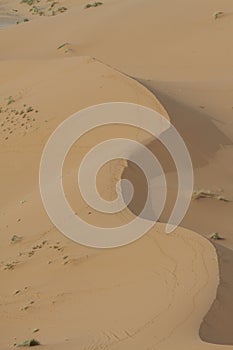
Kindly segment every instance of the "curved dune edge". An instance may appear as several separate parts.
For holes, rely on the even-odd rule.
[[[3,174],[13,191],[9,192],[6,185],[3,189],[2,205],[6,205],[5,197],[8,204],[14,198],[22,195],[24,186],[31,190],[37,186],[38,167],[43,148],[47,139],[54,129],[65,119],[79,110],[95,104],[118,101],[124,102],[131,102],[147,106],[158,111],[168,118],[167,113],[157,99],[145,88],[138,83],[89,57],[71,57],[51,60],[1,61],[0,66],[0,71],[2,84],[1,88],[0,105],[10,110],[6,113],[1,113],[1,120],[3,124],[0,129],[1,133],[0,144],[7,152],[2,154],[2,160],[6,165],[3,169]],[[18,171],[19,181],[22,185],[21,190],[14,180],[15,173],[11,175],[9,180],[9,166],[13,161]],[[23,104],[33,107],[34,111],[26,117],[25,123],[21,115],[16,115],[11,110],[19,112],[24,109]],[[23,164],[31,164],[31,152],[34,152],[33,166],[30,173],[23,171]],[[7,107],[7,99],[10,95],[16,101]],[[116,129],[110,136],[121,135]],[[17,159],[15,159],[16,144],[19,149]],[[139,131],[132,132],[132,138]],[[91,142],[95,143],[95,136]],[[8,150],[10,150],[10,158],[9,158]],[[86,150],[79,154],[85,154]]]
[[[46,214],[42,205],[38,185],[38,177],[39,163],[43,148],[50,134],[63,120],[76,111],[94,104],[115,101],[125,101],[142,104],[166,114],[163,108],[156,98],[142,86],[131,79],[88,57],[75,57],[43,61],[0,61],[0,71],[2,82],[1,88],[0,103],[4,110],[0,115],[2,124],[0,133],[2,175],[1,204],[1,256],[0,273],[2,298],[4,302],[0,307],[0,321],[3,326],[4,337],[0,341],[0,348],[4,349],[10,346],[15,342],[19,343],[25,337],[30,337],[32,324],[39,323],[44,330],[39,336],[43,343],[55,343],[58,332],[54,316],[46,324],[46,319],[53,310],[46,310],[49,302],[49,309],[64,292],[56,293],[50,281],[54,273],[60,269],[58,265],[64,266],[63,253],[53,248],[58,240],[63,242],[69,251],[73,249],[71,264],[84,260],[91,250],[95,256],[96,251],[75,244],[65,238],[53,227]],[[102,133],[97,131],[90,141],[84,139],[78,146],[78,152],[75,157],[80,160],[90,147],[97,142]],[[82,211],[87,218],[89,209],[84,203],[78,202],[78,210]],[[28,112],[27,117],[15,112],[30,107],[34,108],[32,112]],[[21,243],[11,244],[11,239],[14,234],[23,238]],[[107,137],[121,133],[121,129],[112,129]],[[73,163],[67,173],[67,178],[72,171],[76,172],[76,168]],[[43,252],[37,246],[48,239]],[[7,108],[7,102],[10,95],[14,101]],[[116,217],[115,223],[120,223],[123,217]],[[51,261],[53,268],[49,271],[47,263]],[[57,288],[63,289],[63,285],[59,281]],[[48,285],[48,292],[43,291],[45,285]],[[61,330],[65,320],[61,320]],[[131,136],[138,132],[134,130]],[[54,255],[54,250],[59,256]],[[70,283],[74,278],[70,277]],[[105,177],[104,181],[110,180]],[[66,275],[65,269],[62,274]],[[17,290],[21,291],[15,294]]]
[[[164,224],[157,224],[156,228],[140,240],[129,246],[109,251],[102,251],[81,247],[64,238],[50,223],[42,207],[37,184],[37,174],[39,161],[43,147],[50,133],[66,117],[75,111],[89,105],[111,101],[127,101],[143,104],[166,115],[165,111],[154,95],[135,81],[88,57],[82,57],[45,61],[1,62],[0,69],[4,80],[1,101],[8,95],[16,96],[13,108],[19,108],[23,102],[38,107],[36,126],[22,135],[21,124],[7,141],[1,138],[1,147],[8,153],[6,158],[2,153],[3,173],[6,189],[1,200],[7,203],[7,207],[2,206],[3,212],[1,268],[2,290],[4,309],[1,313],[1,321],[5,338],[1,340],[1,349],[13,343],[12,328],[17,342],[30,336],[32,325],[36,322],[41,330],[38,336],[46,348],[84,348],[94,346],[117,349],[144,348],[155,345],[160,349],[174,348],[174,341],[179,347],[185,344],[191,349],[214,346],[201,343],[198,334],[200,323],[210,306],[215,296],[218,280],[218,271],[216,257],[213,247],[204,239],[179,227],[173,235],[164,235]],[[9,244],[12,231],[23,237],[23,241],[13,246]],[[92,144],[79,144],[79,159],[87,152]],[[16,264],[12,272],[4,269],[7,263]],[[111,218],[110,222],[122,223],[122,216],[116,215],[115,221]],[[90,210],[79,201],[77,210]],[[92,140],[93,144],[99,138],[98,131]],[[84,85],[89,76],[92,84]],[[123,168],[116,164],[116,173]],[[43,248],[39,248],[42,242],[47,241]],[[10,163],[14,164],[14,173],[10,167]],[[13,192],[9,194],[6,190],[10,187]],[[110,185],[106,192],[113,190]],[[25,200],[25,205],[21,205],[21,200]],[[64,258],[69,257],[64,266]],[[35,228],[35,222],[41,223]],[[65,337],[70,340],[64,343]],[[29,254],[34,250],[37,254]],[[105,177],[104,184],[109,179]],[[133,131],[131,137],[136,136]],[[32,169],[29,173],[26,169]]]
[[[3,198],[7,203],[7,207],[2,206],[2,218],[1,277],[2,293],[4,304],[1,314],[1,322],[5,336],[1,341],[2,349],[14,342],[19,342],[30,336],[32,328],[37,327],[41,329],[38,335],[45,348],[84,348],[96,346],[107,348],[126,349],[132,348],[141,349],[156,346],[161,349],[187,344],[192,349],[214,346],[201,343],[198,336],[200,323],[214,299],[218,282],[218,270],[215,251],[209,242],[189,231],[179,228],[171,235],[164,234],[164,224],[159,224],[147,235],[133,244],[119,249],[104,251],[82,247],[66,239],[50,223],[42,207],[37,184],[37,174],[39,161],[43,147],[50,133],[69,114],[88,105],[103,102],[124,100],[142,104],[165,113],[163,108],[156,98],[138,83],[87,57],[81,57],[42,62],[1,62],[0,68],[4,78],[2,101],[10,93],[17,98],[13,108],[18,108],[23,102],[38,107],[36,127],[22,135],[20,126],[8,140],[1,140],[1,146],[7,153],[7,158],[2,153],[3,173],[6,189],[11,188],[12,194],[6,192]],[[84,141],[78,147],[80,160],[92,145]],[[9,243],[12,231],[23,237],[23,241],[13,245]],[[88,213],[89,209],[79,201],[78,210]],[[122,223],[122,216],[116,215],[114,223]],[[6,264],[15,264],[12,271],[5,270]],[[95,143],[99,136],[97,131],[91,142]],[[84,85],[89,76],[92,84]],[[112,193],[113,189],[109,186],[105,191]],[[97,93],[101,78],[101,92]],[[14,173],[10,167],[11,161],[14,165]],[[11,73],[4,73],[11,66]],[[110,180],[107,174],[103,182]],[[12,328],[16,339],[13,341]],[[119,170],[118,163],[115,170]]]
[[[143,6],[143,12],[140,7],[140,1],[130,0],[117,4],[121,10],[117,16],[114,8],[111,13],[111,2],[96,12],[97,22],[94,18],[94,25],[98,24],[96,34],[92,28],[94,13],[90,20],[83,19],[79,25],[77,17],[79,11],[69,11],[63,16],[52,19],[41,19],[15,27],[10,27],[0,32],[1,52],[0,73],[4,83],[0,95],[2,103],[8,95],[22,93],[22,99],[40,110],[32,134],[23,135],[19,131],[13,133],[14,140],[10,138],[8,143],[1,139],[1,149],[8,155],[1,154],[2,167],[1,172],[4,186],[0,200],[1,204],[1,235],[3,243],[1,250],[1,273],[5,262],[12,259],[22,247],[26,252],[31,249],[35,240],[41,241],[42,233],[46,236],[51,227],[45,215],[38,195],[37,180],[39,159],[44,143],[53,129],[69,114],[90,104],[112,100],[119,92],[123,85],[111,84],[118,87],[115,92],[108,84],[104,91],[104,96],[93,96],[99,86],[95,83],[100,80],[100,75],[94,73],[94,85],[92,79],[93,69],[88,76],[88,69],[85,70],[91,86],[84,85],[83,93],[79,91],[79,102],[70,85],[67,91],[57,85],[67,74],[67,65],[52,67],[55,61],[48,62],[47,58],[64,58],[66,52],[57,52],[57,47],[68,39],[75,44],[70,46],[68,55],[92,54],[135,76],[146,77],[158,80],[169,79],[176,81],[175,92],[180,86],[180,80],[188,79],[188,87],[193,85],[192,79],[206,79],[207,91],[214,75],[228,80],[232,61],[229,51],[229,41],[224,39],[231,31],[231,16],[226,16],[222,22],[212,21],[212,14],[216,9],[212,1],[207,0],[205,6],[199,1],[181,5],[186,14],[182,20],[179,6],[170,7],[169,23],[179,30],[172,33],[166,30],[167,24],[167,9],[161,17],[160,6],[164,9],[168,5],[155,2],[149,7]],[[0,345],[4,340],[4,348],[14,341],[8,331],[18,328],[17,341],[24,340],[25,336],[31,337],[29,330],[35,319],[33,311],[26,336],[24,320],[29,316],[21,313],[17,316],[21,323],[15,324],[15,310],[27,303],[32,293],[20,299],[11,298],[11,292],[32,281],[25,279],[25,269],[19,279],[16,268],[13,277],[17,279],[15,284],[11,275],[0,275],[9,286],[2,288],[4,297],[7,297],[6,308],[1,313],[6,319],[10,319],[11,323],[7,323],[5,338],[0,340]],[[57,339],[57,329],[47,336],[42,333],[37,336],[45,343],[61,342],[60,347],[67,348],[67,344],[76,349],[76,344]],[[27,237],[25,244],[12,247],[8,243],[13,232]],[[109,13],[113,22],[118,25],[120,13],[122,25],[120,33],[112,30],[108,31],[109,25]],[[127,27],[132,27],[128,37],[132,39],[132,45],[126,40],[118,43],[111,38],[124,37]],[[122,89],[129,101],[138,99],[129,89]],[[57,81],[48,85],[42,83],[45,76]],[[32,259],[30,259],[37,278],[41,276],[41,269],[36,269]],[[52,242],[55,237],[60,241],[60,235],[55,231],[50,232]],[[203,53],[193,59],[193,47]],[[72,74],[69,71],[67,80],[63,79],[65,86],[69,85]],[[164,25],[164,31],[156,31],[157,23]],[[4,62],[3,59],[19,59],[23,62]],[[221,100],[221,95],[217,92],[211,100]],[[29,57],[34,59],[43,58],[45,62],[29,61]],[[201,80],[196,90],[202,91],[204,84]],[[47,262],[51,254],[51,249],[43,257]],[[225,70],[219,70],[219,62],[224,62]],[[26,207],[18,204],[26,196]],[[195,343],[196,348],[213,345]],[[215,24],[225,25],[225,30],[219,31],[219,26]],[[140,47],[138,40],[141,36],[145,39]],[[219,110],[221,115],[224,103],[220,102]],[[49,266],[41,260],[42,265],[46,271]],[[11,303],[10,316],[5,310]],[[216,37],[218,38],[218,53],[216,56]],[[164,47],[163,42],[171,42],[171,46]],[[166,68],[166,57],[169,57],[169,66]],[[222,94],[227,93],[220,83]],[[152,16],[153,25],[147,25]],[[184,57],[183,52],[184,44],[187,49]],[[226,10],[230,12],[230,8],[226,2]],[[190,41],[190,29],[194,36]],[[210,169],[209,174],[213,174],[216,170]],[[32,84],[30,85],[30,74],[32,74]],[[22,216],[21,223],[15,223]],[[155,70],[155,62],[160,68]],[[193,97],[195,89],[189,93]],[[132,65],[130,57],[135,59]],[[196,69],[192,69],[195,60]],[[79,74],[73,75],[79,80]],[[59,269],[59,262],[54,266]],[[49,324],[48,333],[52,330]],[[110,81],[105,77],[102,81]],[[182,342],[178,348],[184,347]],[[137,25],[140,18],[141,26]],[[81,45],[87,42],[89,46]],[[14,92],[14,82],[17,87]],[[82,206],[79,202],[73,204]],[[99,342],[97,336],[95,345]],[[202,8],[200,21],[200,7]],[[98,18],[102,22],[99,26]],[[154,41],[157,45],[150,45]],[[230,123],[226,123],[227,130]],[[187,89],[184,83],[183,90]],[[149,103],[146,98],[144,103]],[[209,222],[204,217],[203,221]],[[188,26],[183,22],[189,22]],[[118,168],[120,174],[122,168]],[[80,80],[84,82],[83,76]],[[35,44],[41,41],[40,45]]]
[[[40,337],[46,348],[84,348],[95,345],[120,349],[141,349],[156,345],[160,349],[174,348],[174,342],[179,346],[187,345],[190,349],[215,347],[200,342],[198,335],[200,323],[214,299],[218,281],[218,271],[216,257],[213,247],[205,240],[190,231],[178,228],[174,234],[168,236],[163,233],[164,225],[160,224],[145,237],[131,245],[114,251],[102,252],[78,246],[63,237],[51,225],[42,208],[37,186],[37,173],[40,156],[45,142],[52,130],[66,117],[77,110],[93,104],[111,101],[125,101],[143,104],[158,111],[168,118],[167,113],[152,93],[135,81],[88,57],[77,57],[46,61],[1,62],[0,67],[3,79],[1,90],[2,102],[8,95],[17,96],[13,107],[19,107],[23,101],[38,108],[38,119],[33,130],[22,135],[20,126],[8,140],[1,140],[1,145],[7,152],[7,157],[2,156],[6,190],[11,186],[12,194],[1,198],[8,203],[4,211],[3,221],[6,225],[3,232],[2,263],[3,295],[6,309],[1,313],[7,342],[3,339],[3,348],[9,345],[10,333],[14,328],[16,338],[20,340],[25,330],[30,337],[30,330],[35,322],[42,324]],[[51,242],[35,257],[28,257],[33,245],[46,237]],[[11,261],[14,255],[18,256],[19,250],[22,254],[13,271],[4,271],[5,263]],[[90,143],[79,145],[79,159],[99,138],[98,132]],[[12,231],[23,236],[24,240],[13,247],[8,245]],[[49,252],[56,244],[55,240],[64,245],[58,255]],[[121,175],[122,168],[117,163],[113,173]],[[72,256],[65,266],[63,258],[65,253]],[[19,203],[24,198],[31,205],[22,207]],[[88,211],[80,201],[77,205],[78,210]],[[9,174],[12,161],[17,172]],[[122,222],[122,216],[116,216],[113,222]],[[139,136],[135,131],[129,130],[132,138]],[[15,289],[20,290],[17,300],[14,294]],[[79,283],[77,288],[75,276],[78,272]],[[24,173],[29,166],[34,172]],[[41,226],[35,229],[35,222],[39,221]],[[76,170],[73,163],[73,169],[69,168],[69,174]],[[143,142],[145,135],[141,134],[139,140]],[[83,83],[91,78],[91,85]],[[52,255],[51,268],[47,265]],[[110,187],[105,191],[110,192],[115,190]],[[61,285],[61,277],[66,286]],[[15,219],[19,216],[21,224]],[[58,321],[59,314],[64,316]],[[64,343],[66,337],[71,340]]]

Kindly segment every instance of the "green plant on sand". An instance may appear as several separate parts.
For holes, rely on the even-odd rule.
[[[7,105],[11,105],[10,104],[15,102],[15,100],[11,97],[13,96],[9,96],[7,99]]]
[[[218,232],[213,233],[210,237],[210,239],[215,240],[224,240],[224,238],[219,235]]]
[[[33,5],[33,4],[38,2],[38,0],[22,0],[21,3],[25,3],[29,5],[29,6]]]
[[[84,8],[87,9],[92,7],[96,7],[101,5],[104,3],[100,2],[95,2],[91,4],[91,3],[86,4]]]
[[[40,345],[40,342],[38,340],[34,339],[29,339],[22,342],[22,343],[17,346],[18,347],[29,347],[36,346]]]

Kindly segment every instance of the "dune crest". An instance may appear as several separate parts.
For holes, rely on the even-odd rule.
[[[103,0],[103,5],[85,10],[86,0],[61,0],[54,4],[43,0],[36,4],[40,9],[32,9],[34,4],[20,3],[15,0],[9,0],[0,6],[0,15],[20,22],[0,29],[0,132],[1,164],[0,231],[1,235],[0,258],[0,278],[1,288],[0,319],[2,334],[0,341],[0,350],[22,343],[26,339],[37,337],[45,349],[167,350],[174,349],[206,350],[233,349],[233,345],[227,346],[211,344],[200,340],[199,331],[203,319],[213,321],[207,340],[213,342],[211,331],[218,332],[215,322],[217,313],[211,318],[210,308],[215,299],[219,282],[219,271],[216,251],[209,241],[197,233],[207,236],[217,226],[227,239],[219,244],[231,247],[232,203],[212,202],[211,198],[191,204],[191,208],[182,225],[193,230],[178,227],[170,236],[164,233],[165,224],[159,223],[141,239],[128,246],[112,250],[91,249],[74,243],[63,236],[50,221],[43,207],[39,191],[38,177],[40,160],[45,143],[58,125],[72,114],[86,107],[101,103],[117,101],[132,102],[155,109],[177,126],[188,145],[194,162],[196,186],[222,187],[227,198],[232,196],[232,78],[231,74],[233,51],[229,46],[232,30],[232,0],[180,1],[175,3],[146,0]],[[127,222],[140,212],[144,192],[145,178],[135,176],[136,168],[122,160],[111,162],[101,169],[97,182],[100,192],[105,199],[112,200],[116,197],[115,184],[124,175],[132,179],[138,190],[135,205],[116,215],[104,215],[93,210],[82,199],[76,182],[77,168],[84,156],[96,143],[115,137],[128,137],[144,144],[150,149],[158,152],[168,178],[170,193],[168,208],[160,219],[165,221],[176,192],[176,185],[174,165],[151,135],[135,128],[106,126],[84,135],[72,148],[64,165],[64,188],[71,207],[89,222],[109,227]],[[213,14],[221,10],[223,15],[215,20]],[[227,324],[229,344],[232,331]],[[205,339],[206,327],[200,336]],[[222,321],[218,328],[226,327]]]

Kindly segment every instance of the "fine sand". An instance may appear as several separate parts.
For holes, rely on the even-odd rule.
[[[233,29],[233,5],[231,0],[160,1],[150,0],[104,0],[101,6],[84,10],[84,0],[61,0],[56,4],[43,0],[34,4],[36,9],[29,11],[34,6],[14,0],[5,0],[0,3],[0,148],[1,156],[0,243],[0,350],[9,349],[27,339],[34,338],[39,340],[45,349],[114,350],[233,349],[233,310],[232,306],[233,286],[233,247],[232,224],[233,202],[233,164],[232,160],[233,122],[233,48],[231,44]],[[145,236],[128,246],[107,250],[88,248],[73,242],[60,233],[50,221],[44,209],[39,190],[39,166],[43,149],[50,135],[60,123],[77,111],[96,104],[115,101],[132,102],[149,107],[159,112],[173,123],[183,138],[190,152],[194,168],[194,190],[212,194],[203,198],[193,199],[189,209],[180,226],[170,235],[165,234],[165,224],[169,217],[177,194],[177,178],[175,166],[163,146],[148,134],[136,128],[116,125],[101,127],[84,135],[72,148],[64,164],[64,188],[69,202],[74,211],[90,223],[105,227],[121,225],[139,214],[146,194],[145,181],[133,164],[118,160],[108,164],[101,170],[97,180],[98,189],[105,199],[111,200],[116,197],[115,186],[119,178],[128,178],[135,186],[134,200],[125,211],[114,215],[102,214],[89,207],[82,199],[76,183],[77,169],[85,154],[97,143],[115,137],[128,137],[146,145],[160,161],[166,174],[168,185],[168,195],[165,207],[158,223]],[[209,238],[215,232],[225,239],[213,242]],[[214,14],[219,11],[225,12],[215,20]]]

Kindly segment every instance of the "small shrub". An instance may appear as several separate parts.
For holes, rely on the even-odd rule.
[[[219,194],[209,190],[198,190],[193,192],[192,199],[196,200],[202,198],[211,198],[219,200],[220,201],[229,202],[231,201],[223,196],[219,195]]]
[[[218,11],[214,13],[213,16],[215,20],[224,15],[224,12],[222,11]]]
[[[50,7],[51,9],[57,4],[59,3],[55,1],[53,2],[52,3]]]
[[[104,3],[100,2],[95,2],[92,4],[90,3],[86,4],[84,8],[87,9],[92,7],[96,7],[101,5]]]
[[[28,339],[30,340],[25,340],[25,341],[18,345],[18,347],[29,347],[36,346],[40,345],[40,342],[38,340],[34,339]]]
[[[64,43],[58,47],[57,46],[57,50],[58,50],[65,47],[65,46],[69,44],[70,43]]]
[[[7,99],[7,105],[11,105],[10,104],[15,102],[15,100],[11,97],[13,96],[9,96]]]
[[[35,0],[22,0],[21,3],[25,3],[30,6],[39,1]]]
[[[32,330],[32,333],[36,333],[39,332],[40,329],[38,328],[36,328]]]
[[[214,233],[210,236],[210,239],[215,240],[222,240],[225,238],[220,237],[220,235],[216,232]]]
[[[23,238],[16,235],[13,235],[11,239],[11,243],[16,243],[21,241],[22,239]]]
[[[65,7],[61,7],[57,9],[57,12],[63,13],[63,12],[67,11],[67,8]]]
[[[33,13],[31,14],[38,14],[39,12],[39,8],[37,6],[33,6],[29,11]]]
[[[6,263],[4,267],[4,270],[14,270],[15,266],[16,266],[16,262],[12,262],[10,263]]]

